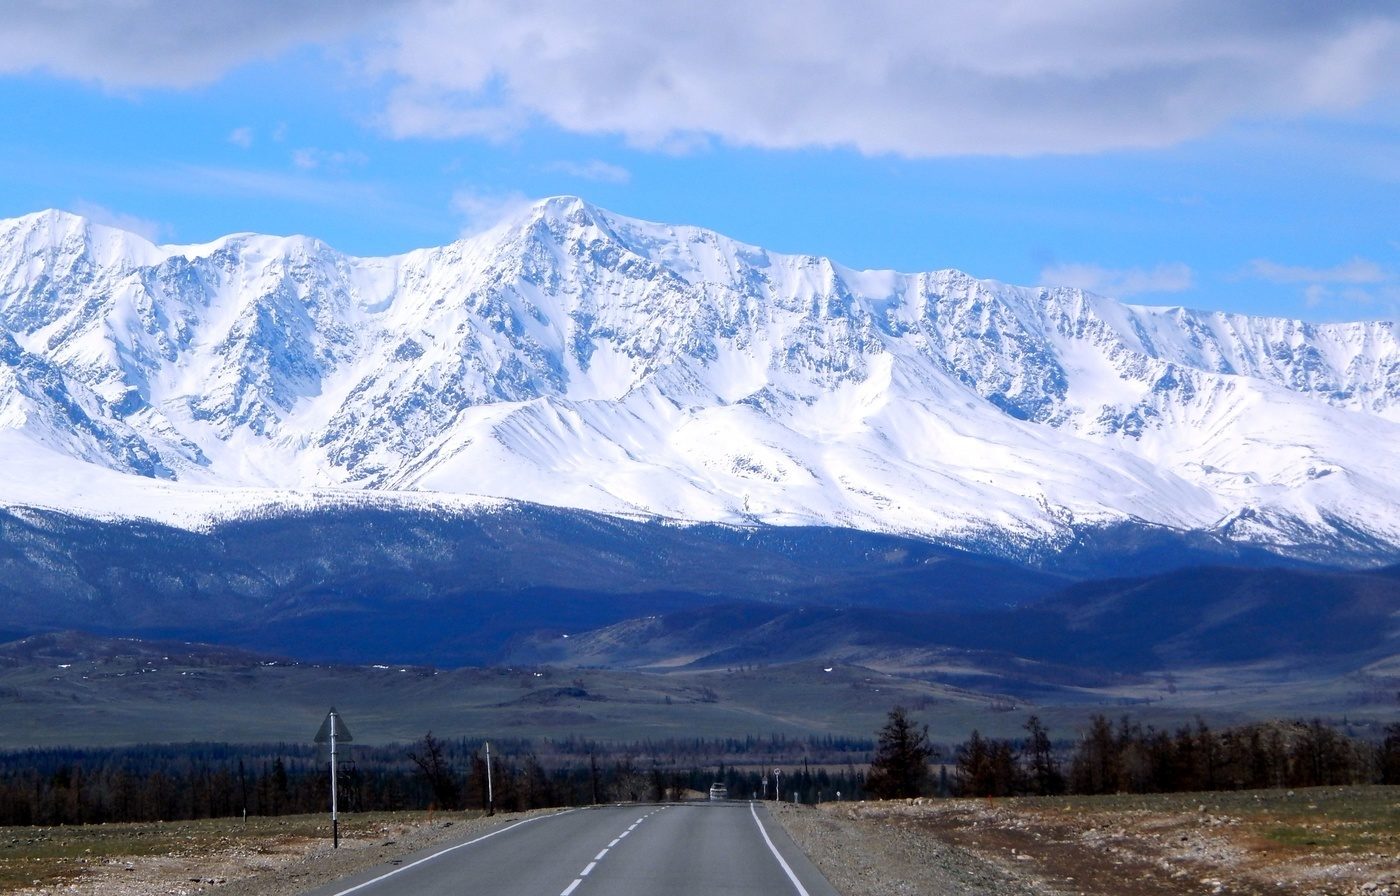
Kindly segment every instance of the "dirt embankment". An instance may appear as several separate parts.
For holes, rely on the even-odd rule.
[[[778,815],[794,838],[845,896],[890,896],[910,894],[1092,894],[1106,896],[1182,896],[1204,894],[1319,896],[1400,896],[1400,787],[1371,787],[1137,797],[1045,798],[830,804],[815,809],[784,808]]]

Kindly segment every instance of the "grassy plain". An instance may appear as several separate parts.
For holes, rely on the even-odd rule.
[[[1166,728],[1191,722],[1198,713],[1215,725],[1270,718],[1346,718],[1357,734],[1373,734],[1379,721],[1395,718],[1400,669],[1380,666],[1364,674],[1297,676],[1280,686],[1278,670],[1237,668],[1186,672],[1171,676],[1135,676],[1029,692],[1007,675],[972,677],[962,671],[814,662],[664,672],[536,667],[442,669],[386,663],[351,666],[297,663],[217,648],[117,640],[59,645],[22,656],[0,656],[0,748],[178,742],[289,743],[310,741],[330,705],[338,707],[360,743],[410,742],[431,730],[444,737],[557,738],[572,736],[609,741],[759,735],[873,737],[891,706],[904,705],[938,742],[960,743],[974,727],[991,736],[1018,737],[1027,714],[1038,713],[1057,737],[1071,737],[1096,711]]]

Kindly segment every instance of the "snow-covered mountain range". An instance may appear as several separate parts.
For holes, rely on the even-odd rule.
[[[916,274],[850,270],[824,258],[775,254],[699,229],[633,221],[572,198],[551,198],[485,235],[389,258],[351,258],[314,239],[237,234],[204,245],[156,246],[136,236],[53,210],[0,222],[0,506],[38,505],[93,516],[140,516],[193,525],[255,507],[353,500],[477,506],[505,498],[624,515],[757,524],[811,524],[908,533],[951,543],[998,543],[1004,551],[1062,543],[1083,527],[1141,523],[1216,534],[1307,556],[1400,557],[1400,339],[1392,321],[1328,324],[1124,304],[1072,288],[1007,286],[949,270]]]

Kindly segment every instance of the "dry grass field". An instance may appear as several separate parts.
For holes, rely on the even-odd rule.
[[[329,822],[326,815],[190,821],[172,823],[120,824],[42,828],[0,828],[0,894],[73,894],[84,896],[191,896],[200,892],[240,896],[294,894],[368,866],[392,860],[441,840],[501,820],[457,813],[433,816],[425,812],[342,815],[340,850],[331,850]]]

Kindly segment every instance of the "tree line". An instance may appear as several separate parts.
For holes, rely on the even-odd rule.
[[[1379,743],[1351,737],[1320,721],[1265,723],[1213,729],[1202,720],[1170,731],[1098,714],[1074,741],[1058,743],[1035,715],[1028,719],[1019,739],[989,738],[975,731],[961,744],[937,747],[903,709],[895,708],[875,739],[769,737],[646,741],[615,744],[573,738],[557,741],[503,740],[492,745],[489,789],[484,744],[480,739],[441,739],[430,732],[414,744],[342,748],[338,785],[341,807],[347,812],[435,808],[442,811],[487,809],[490,791],[496,810],[507,811],[619,801],[667,801],[705,793],[712,783],[723,783],[733,798],[763,797],[812,803],[873,797],[1136,793],[1400,782],[1400,723],[1387,727]],[[50,825],[316,813],[330,806],[327,758],[310,745],[183,744],[89,749],[35,749],[0,752],[0,825]]]
[[[1020,795],[1156,793],[1369,784],[1400,784],[1400,723],[1387,726],[1379,743],[1350,737],[1319,720],[1258,723],[1213,730],[1203,719],[1169,731],[1122,717],[1116,724],[1100,713],[1091,717],[1087,731],[1072,744],[1057,746],[1037,715],[1027,718],[1024,737],[1013,739],[988,738],[974,730],[968,739],[946,753],[929,742],[926,727],[919,731],[902,708],[893,709],[879,738],[866,785],[872,795],[883,798],[941,795],[988,797]],[[930,763],[943,758],[935,781]]]
[[[838,738],[682,739],[611,744],[575,739],[552,741],[503,740],[492,744],[490,787],[482,739],[441,739],[430,732],[412,745],[367,746],[341,744],[338,768],[338,792],[341,809],[348,812],[434,808],[443,811],[486,809],[494,796],[494,809],[509,811],[621,801],[667,801],[707,792],[713,782],[725,783],[736,797],[771,791],[770,768],[777,760],[785,763],[782,786],[787,798],[795,791],[804,803],[858,794],[872,741],[846,742]],[[180,820],[249,815],[268,816],[322,812],[330,805],[329,767],[323,749],[301,744],[251,745],[181,744],[106,748],[32,749],[0,752],[0,825],[47,825]],[[728,764],[735,756],[760,766],[756,769]],[[805,753],[823,757],[829,765],[815,767]]]

